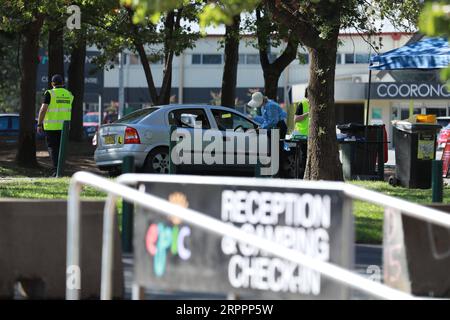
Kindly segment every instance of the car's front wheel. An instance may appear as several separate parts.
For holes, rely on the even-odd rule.
[[[156,148],[149,153],[145,162],[144,168],[144,172],[149,173],[154,173],[165,174],[169,173],[169,152],[168,148],[160,147]]]

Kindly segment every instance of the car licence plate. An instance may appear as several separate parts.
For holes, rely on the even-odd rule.
[[[115,144],[115,135],[108,135],[104,136],[104,144],[106,145]]]

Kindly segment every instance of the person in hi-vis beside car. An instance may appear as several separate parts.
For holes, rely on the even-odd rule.
[[[308,136],[309,132],[309,109],[310,111],[308,96],[308,88],[306,88],[305,91],[305,96],[303,100],[299,103],[296,110],[294,119],[295,123],[295,129],[299,135],[306,136]]]
[[[40,109],[38,119],[38,125],[37,129],[39,133],[45,132],[46,140],[49,153],[53,166],[53,172],[52,176],[56,176],[56,171],[58,163],[59,152],[61,136],[64,121],[71,120],[71,115],[73,96],[71,92],[64,88],[63,77],[57,74],[52,77],[52,89],[46,91],[44,94],[43,102]]]
[[[308,98],[308,86],[305,90],[305,96],[302,100],[297,106],[294,118],[296,135],[299,135],[307,139],[309,134],[310,106]],[[304,169],[306,165],[307,143],[306,139],[306,143],[302,143],[301,146],[302,157],[300,165]]]

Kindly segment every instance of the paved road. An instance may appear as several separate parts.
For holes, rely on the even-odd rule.
[[[382,272],[382,250],[381,246],[373,245],[356,245],[354,271],[363,276],[371,276],[367,272],[367,268],[370,266],[378,266]],[[145,299],[159,300],[164,299],[227,299],[226,295],[214,294],[205,294],[184,292],[182,293],[170,293],[158,292],[146,289],[145,294]],[[125,285],[125,299],[131,299],[131,290],[133,275],[133,262],[132,255],[123,254]],[[351,295],[352,299],[367,299],[372,298],[367,295],[358,291],[353,290]]]

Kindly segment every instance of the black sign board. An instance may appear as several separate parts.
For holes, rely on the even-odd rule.
[[[159,214],[139,209],[136,218],[134,237],[135,261],[135,281],[137,285],[160,290],[219,293],[234,293],[241,297],[279,299],[347,299],[349,292],[348,288],[310,269],[270,255],[255,248],[209,232],[174,218],[167,218]],[[210,216],[314,257],[350,269],[353,264],[353,220],[351,212],[351,204],[339,189],[300,188],[294,183],[282,180],[272,181],[265,179],[233,179],[173,176],[144,184],[147,192],[179,205],[202,212]]]
[[[445,84],[441,83],[427,82],[421,82],[415,83],[411,82],[381,82],[372,84],[371,95],[371,99],[446,99],[450,98],[450,93],[447,89]]]
[[[103,70],[98,68],[94,62],[94,58],[100,54],[98,51],[87,51],[85,61],[85,93],[90,94],[95,93],[96,97],[102,93],[103,87]],[[37,88],[39,92],[43,92],[48,89],[48,53],[43,49],[39,49],[39,62],[37,74]],[[71,57],[65,53],[64,58],[65,81],[67,84],[67,75]]]

